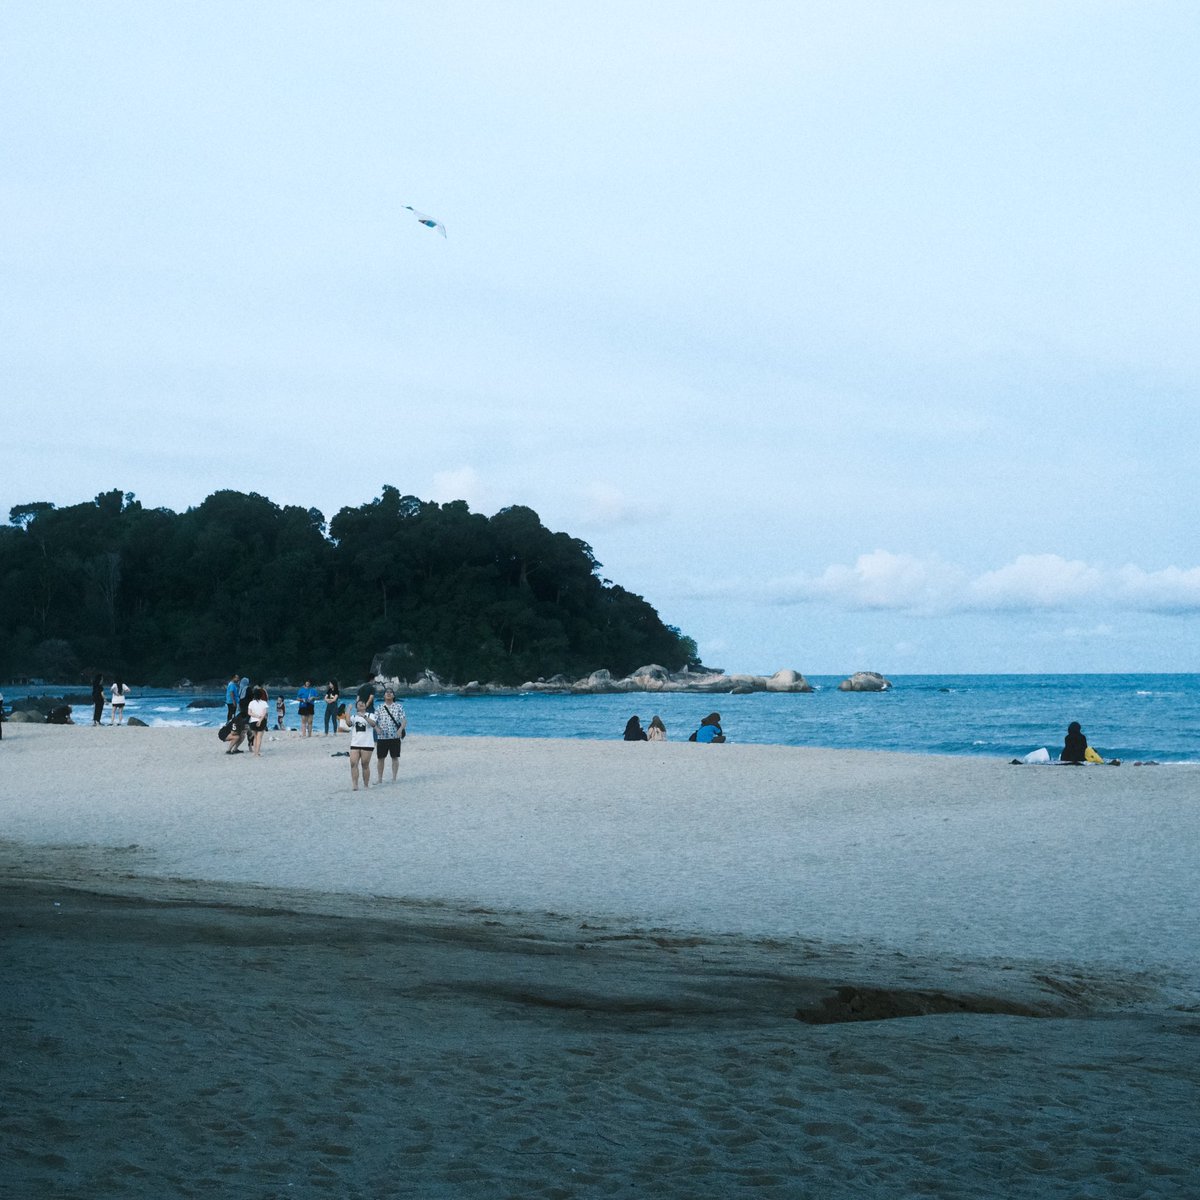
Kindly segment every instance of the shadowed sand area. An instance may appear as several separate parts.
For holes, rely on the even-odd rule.
[[[1191,943],[1148,928],[1140,955],[1135,931],[1195,896],[1187,841],[1200,773],[1044,770],[766,747],[667,747],[665,755],[606,744],[419,741],[405,751],[401,784],[354,797],[330,743],[280,740],[258,762],[220,761],[215,739],[189,730],[33,730],[7,739],[0,792],[0,1184],[20,1197],[289,1196],[1183,1197],[1200,1191],[1200,1025]],[[1069,847],[1100,825],[1123,839],[1143,886],[1107,877],[1123,861],[1083,847],[1100,878],[1071,883]],[[1082,915],[1105,894],[1140,894],[1143,908]],[[981,910],[902,936],[912,913]],[[1055,870],[1020,840],[1035,812]],[[1134,837],[1148,820],[1173,821],[1174,838]]]

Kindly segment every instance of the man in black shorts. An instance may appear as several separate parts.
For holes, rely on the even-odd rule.
[[[403,706],[396,701],[394,690],[390,687],[385,689],[383,703],[375,709],[376,725],[376,740],[377,782],[383,781],[385,759],[391,758],[392,781],[397,779],[402,740],[406,733],[406,718]]]

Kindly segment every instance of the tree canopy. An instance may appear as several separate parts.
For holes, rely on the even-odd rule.
[[[260,677],[363,678],[373,666],[410,678],[428,667],[448,680],[512,682],[560,673],[578,677],[602,666],[621,674],[650,661],[676,667],[696,660],[696,644],[663,621],[645,599],[598,576],[599,564],[586,542],[545,528],[534,510],[515,505],[486,518],[460,500],[438,505],[388,487],[372,502],[339,511],[328,524],[317,509],[278,505],[259,494],[220,490],[183,513],[143,507],[132,493],[111,490],[88,502],[60,508],[43,500],[17,505],[0,531],[0,677],[39,676],[61,681],[98,672],[147,683],[226,678],[235,668]]]

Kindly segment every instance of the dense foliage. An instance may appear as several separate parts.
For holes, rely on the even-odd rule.
[[[486,518],[459,501],[438,506],[386,486],[380,498],[356,508],[343,508],[328,524],[318,510],[276,505],[264,496],[220,490],[184,513],[145,508],[131,495],[114,490],[68,508],[36,502],[11,509],[9,527],[0,527],[0,677],[38,676],[61,681],[98,672],[147,683],[226,678],[235,669],[260,677],[362,678],[375,665],[406,678],[430,668],[448,680],[514,683],[561,672],[573,677],[604,667],[621,674],[650,661],[676,668],[695,659],[695,643],[664,623],[646,600],[597,576],[598,563],[585,542],[546,529],[531,509],[514,505]]]

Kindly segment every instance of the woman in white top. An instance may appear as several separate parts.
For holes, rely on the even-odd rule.
[[[350,748],[350,768],[353,790],[358,790],[359,782],[359,769],[361,763],[363,787],[369,787],[371,758],[374,748],[374,728],[377,724],[375,715],[367,711],[366,702],[360,699],[356,704],[356,712],[347,717],[351,735]]]
[[[265,691],[260,687],[255,687],[251,693],[252,697],[247,708],[253,755],[261,757],[261,745],[267,725],[268,715],[268,704]]]
[[[123,723],[124,710],[127,696],[131,689],[121,681],[114,681],[111,690],[111,699],[112,711],[111,724],[115,725]]]
[[[667,733],[664,724],[659,716],[655,715],[652,719],[647,730],[647,741],[663,741],[667,740]]]

